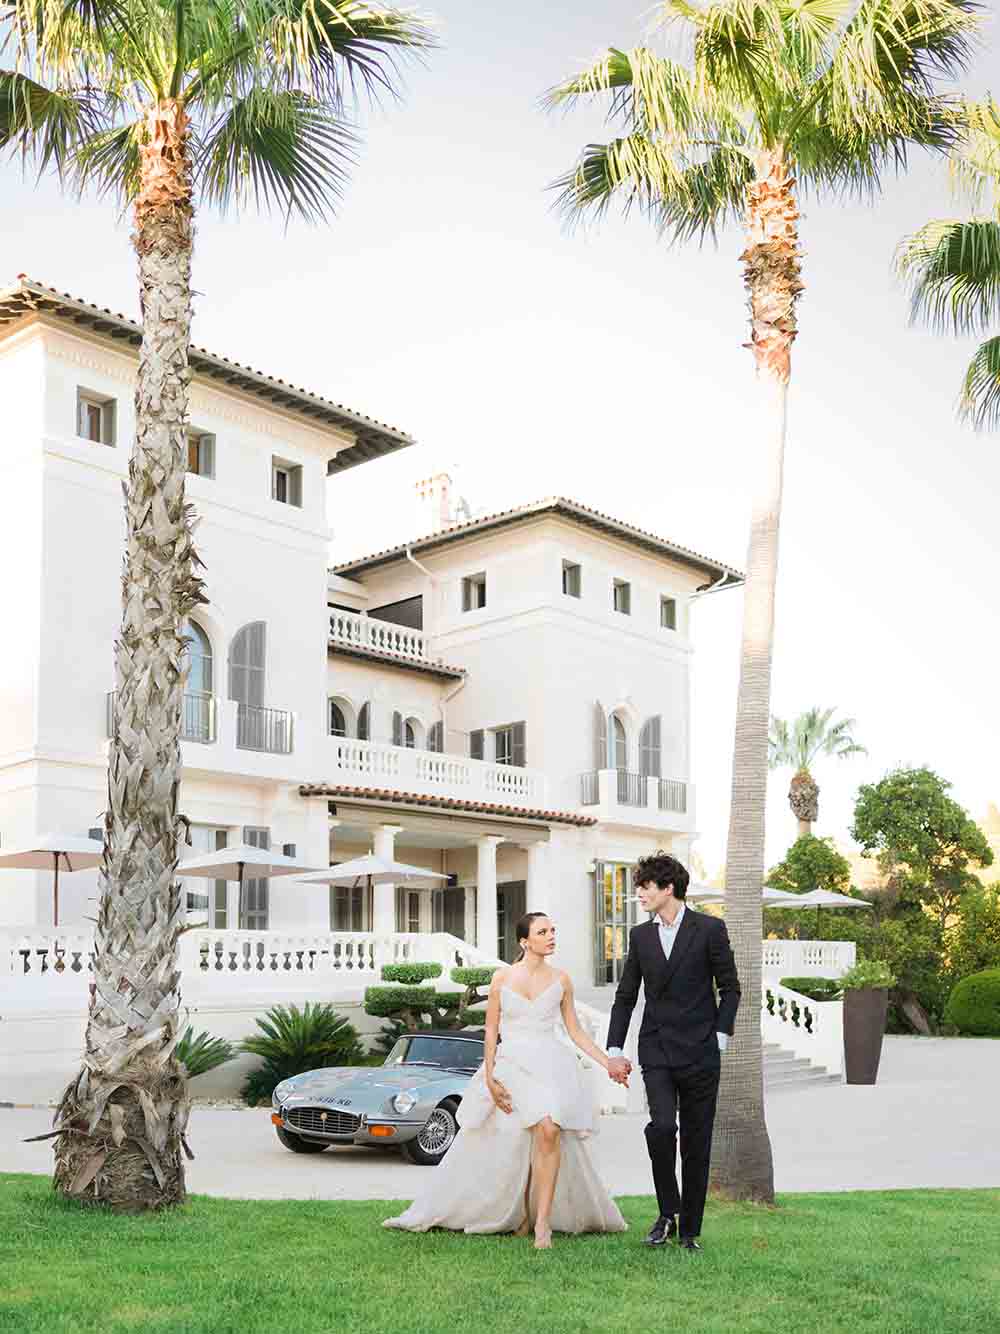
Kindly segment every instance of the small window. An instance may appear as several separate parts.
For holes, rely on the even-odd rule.
[[[478,729],[470,732],[470,758],[481,760],[484,758],[485,740],[485,734],[483,730]]]
[[[272,459],[272,499],[280,503],[301,507],[302,503],[302,470],[301,466],[291,464],[278,459]]]
[[[626,581],[615,579],[613,587],[613,607],[615,611],[627,615],[631,613],[630,584]]]
[[[496,763],[521,767],[525,766],[525,724],[522,722],[495,729],[494,734],[494,758]]]
[[[204,477],[213,478],[215,474],[215,438],[212,434],[189,429],[188,436],[188,451],[187,472]]]
[[[416,729],[412,720],[406,719],[403,725],[403,743],[406,748],[415,749],[417,745]]]
[[[579,564],[564,560],[562,566],[562,590],[564,595],[579,598],[581,594],[581,568]]]
[[[667,628],[673,630],[677,630],[677,605],[675,597],[662,596],[660,602],[660,623],[662,628]]]
[[[471,576],[465,577],[462,582],[462,591],[463,595],[462,608],[464,612],[485,607],[486,603],[486,577],[485,572]]]
[[[77,395],[77,435],[85,440],[110,446],[115,445],[115,400],[99,396],[78,388]]]
[[[428,751],[442,753],[444,749],[444,731],[442,722],[438,721],[428,730],[426,747]]]
[[[367,701],[359,711],[357,723],[357,733],[358,739],[366,741],[370,740],[370,706]]]
[[[329,736],[347,737],[347,726],[344,712],[336,701],[329,700]]]

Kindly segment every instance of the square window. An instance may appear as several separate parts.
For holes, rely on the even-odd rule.
[[[484,572],[463,578],[462,585],[462,606],[463,612],[484,608],[486,604],[486,576]]]
[[[115,445],[115,400],[103,397],[78,388],[77,393],[77,435],[85,440],[110,446]]]
[[[564,560],[562,564],[562,590],[564,595],[577,598],[581,597],[582,570],[579,564]]]
[[[493,733],[494,747],[494,761],[500,764],[524,767],[526,762],[526,725],[521,722],[494,729]]]
[[[302,467],[276,458],[272,462],[272,499],[280,503],[301,507],[302,503]]]
[[[613,586],[613,607],[616,612],[628,615],[631,609],[630,584],[626,581],[615,579]]]
[[[187,472],[212,479],[215,474],[215,438],[212,434],[191,429],[188,432],[188,447]]]
[[[676,599],[672,597],[662,596],[660,602],[660,621],[661,627],[673,630],[677,630],[677,604]]]

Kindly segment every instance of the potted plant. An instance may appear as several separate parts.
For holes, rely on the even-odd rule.
[[[886,962],[878,960],[865,960],[858,963],[839,980],[844,993],[843,1025],[846,1080],[848,1084],[876,1084],[888,1007],[888,990],[897,983]]]

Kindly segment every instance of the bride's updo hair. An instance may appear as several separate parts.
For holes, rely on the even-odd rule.
[[[523,960],[526,951],[524,943],[530,935],[531,927],[534,920],[548,917],[547,913],[539,911],[526,913],[519,918],[515,925],[515,934],[516,940],[520,947],[520,951],[515,962]]]

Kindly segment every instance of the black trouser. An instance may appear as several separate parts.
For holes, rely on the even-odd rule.
[[[642,1067],[651,1119],[645,1130],[660,1216],[679,1216],[678,1230],[681,1237],[700,1236],[708,1185],[711,1144],[720,1076],[720,1058],[713,1052],[704,1062],[682,1066]],[[681,1168],[681,1189],[679,1193],[676,1178],[676,1159],[678,1116],[679,1124]]]

